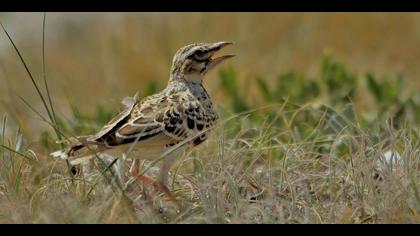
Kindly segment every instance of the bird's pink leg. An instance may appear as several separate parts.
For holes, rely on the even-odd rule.
[[[130,168],[130,174],[139,182],[146,184],[151,185],[157,190],[163,193],[168,199],[172,201],[176,201],[170,191],[164,184],[157,180],[155,180],[151,178],[140,174],[139,164],[139,160],[134,160]]]

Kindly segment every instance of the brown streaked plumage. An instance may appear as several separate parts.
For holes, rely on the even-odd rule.
[[[214,54],[225,46],[232,43],[227,42],[191,44],[179,49],[174,57],[167,87],[159,93],[140,100],[136,98],[129,101],[125,101],[127,108],[108,123],[97,133],[93,135],[72,139],[70,148],[52,153],[52,156],[70,160],[70,164],[78,164],[97,153],[110,152],[117,150],[127,151],[133,145],[140,155],[133,156],[134,159],[155,159],[172,148],[178,143],[188,141],[180,150],[188,146],[195,146],[206,140],[208,130],[214,126],[218,118],[209,95],[202,84],[205,74],[216,65],[233,56],[229,55],[213,58]],[[169,169],[178,151],[175,151],[165,158],[160,177],[163,184],[167,185],[168,173]]]

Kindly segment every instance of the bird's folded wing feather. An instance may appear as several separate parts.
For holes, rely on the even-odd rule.
[[[135,104],[115,118],[100,131],[96,135],[91,137],[90,140],[98,142],[103,142],[109,146],[116,146],[136,142],[141,142],[146,140],[159,134],[163,134],[174,141],[181,141],[193,136],[209,126],[215,121],[216,117],[207,114],[201,104],[196,99],[186,92],[180,92],[165,96],[155,96],[149,97]]]

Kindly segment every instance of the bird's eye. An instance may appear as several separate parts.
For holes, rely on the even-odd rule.
[[[203,56],[205,52],[201,50],[199,50],[194,53],[196,56]]]
[[[199,50],[201,51],[196,51],[194,54],[194,58],[199,61],[207,59],[205,58],[206,52],[204,51]]]

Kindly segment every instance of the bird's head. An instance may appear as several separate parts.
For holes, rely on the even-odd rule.
[[[211,43],[200,43],[192,44],[185,46],[178,50],[173,59],[171,71],[171,76],[180,77],[185,79],[190,82],[201,83],[203,78],[205,74],[217,65],[229,58],[233,57],[235,55],[226,55],[215,57],[215,54],[224,47],[233,43],[227,42],[221,41],[223,42]]]

